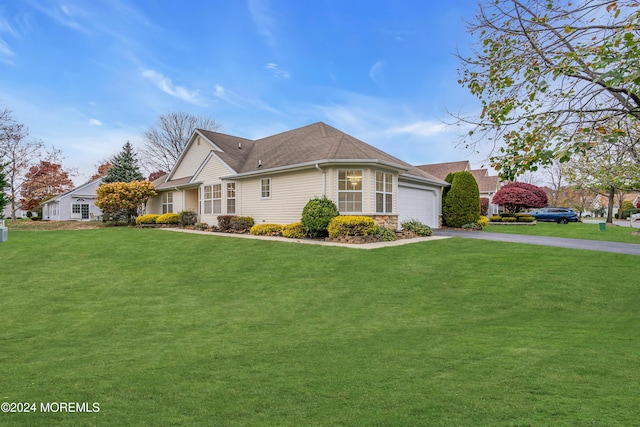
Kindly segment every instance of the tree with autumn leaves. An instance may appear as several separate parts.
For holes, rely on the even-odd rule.
[[[97,195],[95,203],[102,211],[106,220],[119,221],[125,221],[129,224],[133,224],[136,217],[143,213],[144,208],[148,199],[157,195],[152,183],[148,181],[133,181],[131,182],[117,182],[102,184],[96,191]]]
[[[516,213],[523,209],[532,208],[541,208],[547,206],[548,200],[546,193],[540,188],[534,185],[521,182],[514,182],[505,185],[497,191],[493,197],[493,203],[504,206],[509,213]]]
[[[61,164],[43,160],[37,164],[29,168],[22,185],[20,204],[21,209],[28,211],[37,211],[42,203],[50,198],[63,193],[73,188],[74,186],[68,172],[64,170]]]

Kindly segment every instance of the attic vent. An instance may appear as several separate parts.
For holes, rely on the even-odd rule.
[[[240,141],[238,144],[238,149],[242,149],[242,145]]]
[[[258,162],[258,167],[261,167],[262,166],[262,162],[260,159]]]

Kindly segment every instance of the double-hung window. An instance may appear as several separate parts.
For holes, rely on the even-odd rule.
[[[222,203],[221,184],[215,184],[211,185],[207,185],[203,186],[202,197],[203,214],[218,214],[222,213],[221,211]]]
[[[362,200],[363,201],[363,170],[338,170],[338,208],[341,213],[361,213],[363,210]]]
[[[264,178],[260,180],[260,191],[261,197],[262,199],[266,199],[271,198],[271,178]]]
[[[164,192],[166,193],[162,193],[162,212],[163,214],[168,213],[173,213],[173,193],[171,192]]]
[[[227,200],[226,198],[227,204],[227,214],[235,214],[236,212],[236,184],[234,183],[227,183]]]
[[[389,214],[392,213],[393,207],[393,174],[377,171],[376,174],[376,213],[385,213]]]

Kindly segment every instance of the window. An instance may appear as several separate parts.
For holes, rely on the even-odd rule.
[[[213,185],[205,185],[203,188],[203,195],[202,199],[203,213],[206,214],[218,214],[222,213],[221,210],[222,199],[221,190],[221,184],[215,184]]]
[[[80,204],[72,204],[72,214],[79,214],[81,213],[81,209]]]
[[[265,178],[260,180],[261,194],[261,198],[265,199],[266,198],[270,198],[271,196],[271,179],[269,178]]]
[[[236,212],[236,190],[235,183],[227,183],[227,214],[235,214]]]
[[[363,170],[338,170],[338,208],[341,213],[345,212],[352,213],[362,213]]]
[[[376,174],[376,213],[392,213],[393,207],[393,175],[390,173],[378,172]]]
[[[163,214],[168,213],[173,213],[173,193],[171,192],[166,192],[162,194],[162,212]]]

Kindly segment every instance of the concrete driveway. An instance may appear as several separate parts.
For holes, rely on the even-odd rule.
[[[640,255],[640,244],[620,243],[600,241],[575,239],[525,235],[467,231],[435,229],[434,236],[443,237],[458,237],[507,242],[514,243],[520,243],[560,247],[576,249],[610,252],[635,255]]]

